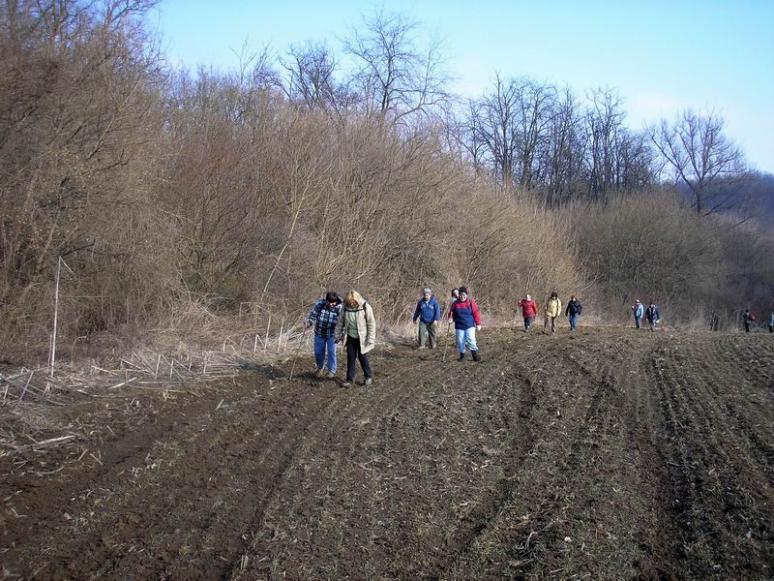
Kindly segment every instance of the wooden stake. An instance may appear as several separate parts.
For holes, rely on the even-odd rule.
[[[264,344],[264,352],[266,352],[268,347],[269,333],[271,322],[272,313],[270,312],[267,326],[265,339]]]
[[[55,299],[54,312],[53,329],[51,341],[51,348],[49,360],[50,376],[53,377],[55,364],[58,317],[59,287],[62,261],[62,257],[59,255],[55,286]]]

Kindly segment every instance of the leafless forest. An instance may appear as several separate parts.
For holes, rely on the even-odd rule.
[[[45,359],[51,338],[57,279],[59,283],[57,313],[60,353],[73,358],[144,341],[218,341],[235,331],[294,325],[322,290],[358,287],[375,306],[382,322],[404,321],[419,286],[427,284],[443,289],[465,281],[491,319],[511,319],[517,297],[528,291],[540,298],[552,289],[584,298],[589,314],[610,322],[624,318],[634,297],[657,300],[668,324],[707,327],[713,312],[727,329],[737,325],[740,308],[767,313],[774,295],[774,246],[761,176],[745,166],[743,154],[727,136],[717,113],[691,111],[638,132],[627,127],[625,105],[612,88],[584,94],[529,78],[499,75],[472,101],[451,94],[442,48],[425,41],[424,29],[398,14],[367,15],[343,42],[315,40],[272,51],[245,49],[233,70],[181,71],[167,65],[144,19],[154,3],[147,0],[4,0],[0,9],[0,359],[10,365]]]

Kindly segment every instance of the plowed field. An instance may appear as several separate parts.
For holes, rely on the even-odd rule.
[[[169,390],[127,387],[120,393],[92,394],[59,406],[31,406],[23,411],[51,430],[34,435],[38,439],[67,433],[77,436],[57,447],[8,449],[1,456],[0,576],[48,579],[355,579],[632,578],[767,579],[774,575],[774,336],[764,335],[689,334],[600,329],[550,335],[503,329],[481,332],[482,363],[458,362],[452,349],[421,352],[403,344],[382,348],[371,358],[376,380],[372,387],[343,389],[336,382],[313,379],[307,357],[288,380],[289,363],[246,373],[218,384],[184,386]],[[7,429],[20,429],[19,409]]]

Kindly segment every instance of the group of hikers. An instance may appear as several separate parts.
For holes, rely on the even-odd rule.
[[[315,377],[332,379],[336,377],[337,366],[336,345],[341,342],[345,345],[347,356],[347,372],[342,387],[351,387],[356,379],[358,361],[364,374],[363,385],[367,387],[373,383],[373,374],[367,355],[374,347],[376,338],[376,323],[371,305],[356,290],[350,290],[343,299],[335,292],[329,292],[312,307],[306,319],[306,325],[314,328],[314,352],[316,368]],[[459,361],[463,361],[468,350],[475,362],[481,361],[475,333],[481,329],[481,318],[479,308],[465,286],[451,290],[451,299],[443,311],[431,288],[424,288],[413,314],[412,322],[418,325],[418,349],[437,348],[437,326],[442,319],[454,324],[456,345]],[[544,328],[550,327],[552,333],[556,331],[556,319],[562,314],[562,304],[556,292],[552,292],[544,308]],[[539,311],[537,304],[528,293],[518,304],[523,318],[525,331],[529,331]],[[569,321],[571,331],[575,330],[582,311],[582,305],[573,294],[564,311]]]
[[[553,334],[556,330],[556,319],[562,314],[562,304],[556,292],[552,292],[546,303],[544,310],[544,329],[550,328]],[[525,298],[519,301],[518,306],[521,310],[525,331],[527,331],[531,328],[538,313],[538,305],[528,293]],[[577,323],[582,311],[582,305],[575,295],[571,295],[570,299],[565,308],[564,313],[569,322],[571,332],[577,329]]]
[[[343,342],[347,352],[347,373],[343,387],[352,387],[355,378],[357,361],[361,365],[364,376],[364,386],[369,386],[373,381],[373,375],[367,355],[374,348],[376,340],[376,322],[371,305],[356,290],[349,290],[343,301],[336,292],[329,292],[313,306],[306,320],[307,326],[314,326],[314,351],[316,367],[316,377],[334,379],[337,368],[336,344]]]
[[[329,292],[313,306],[306,319],[307,326],[314,327],[314,351],[316,367],[315,377],[334,379],[337,371],[336,344],[343,343],[346,349],[347,361],[346,378],[342,385],[347,388],[353,386],[359,361],[364,375],[363,386],[373,384],[373,374],[367,355],[376,345],[376,324],[372,307],[356,290],[350,290],[343,299],[335,292]],[[449,303],[442,309],[431,288],[424,288],[414,310],[412,322],[418,325],[417,341],[419,350],[437,347],[437,327],[444,318],[449,324],[454,323],[456,344],[459,361],[463,361],[468,350],[475,362],[482,360],[475,333],[481,329],[480,309],[465,286],[452,289]],[[659,307],[651,300],[647,307],[637,298],[631,308],[635,329],[642,328],[643,320],[647,322],[651,331],[655,331],[661,319]],[[556,333],[556,322],[562,313],[562,303],[556,292],[552,292],[543,309],[545,330]],[[538,305],[529,293],[516,304],[521,312],[525,333],[531,329],[539,312]],[[571,332],[576,330],[583,308],[581,303],[573,294],[563,311]],[[749,332],[755,317],[748,309],[743,314],[744,331]],[[769,332],[774,332],[774,310],[768,320]]]
[[[745,309],[742,315],[742,322],[745,332],[748,333],[751,331],[751,327],[755,324],[756,320],[756,316],[749,309]],[[769,315],[768,320],[768,327],[769,333],[774,333],[774,310],[772,310]]]
[[[658,323],[660,322],[660,314],[659,309],[655,303],[651,301],[648,307],[644,307],[643,303],[637,298],[631,308],[635,324],[635,328],[640,329],[643,318],[648,322],[651,331],[655,331]]]

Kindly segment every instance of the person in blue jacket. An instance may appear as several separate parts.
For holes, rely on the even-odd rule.
[[[424,288],[422,297],[418,302],[412,319],[415,324],[419,320],[418,335],[419,349],[425,349],[428,345],[428,341],[430,349],[435,349],[437,344],[437,335],[436,331],[438,322],[441,318],[441,311],[440,306],[433,294],[431,288]]]
[[[632,313],[635,322],[635,326],[637,329],[641,328],[641,321],[644,315],[644,307],[638,298],[631,308]]]

